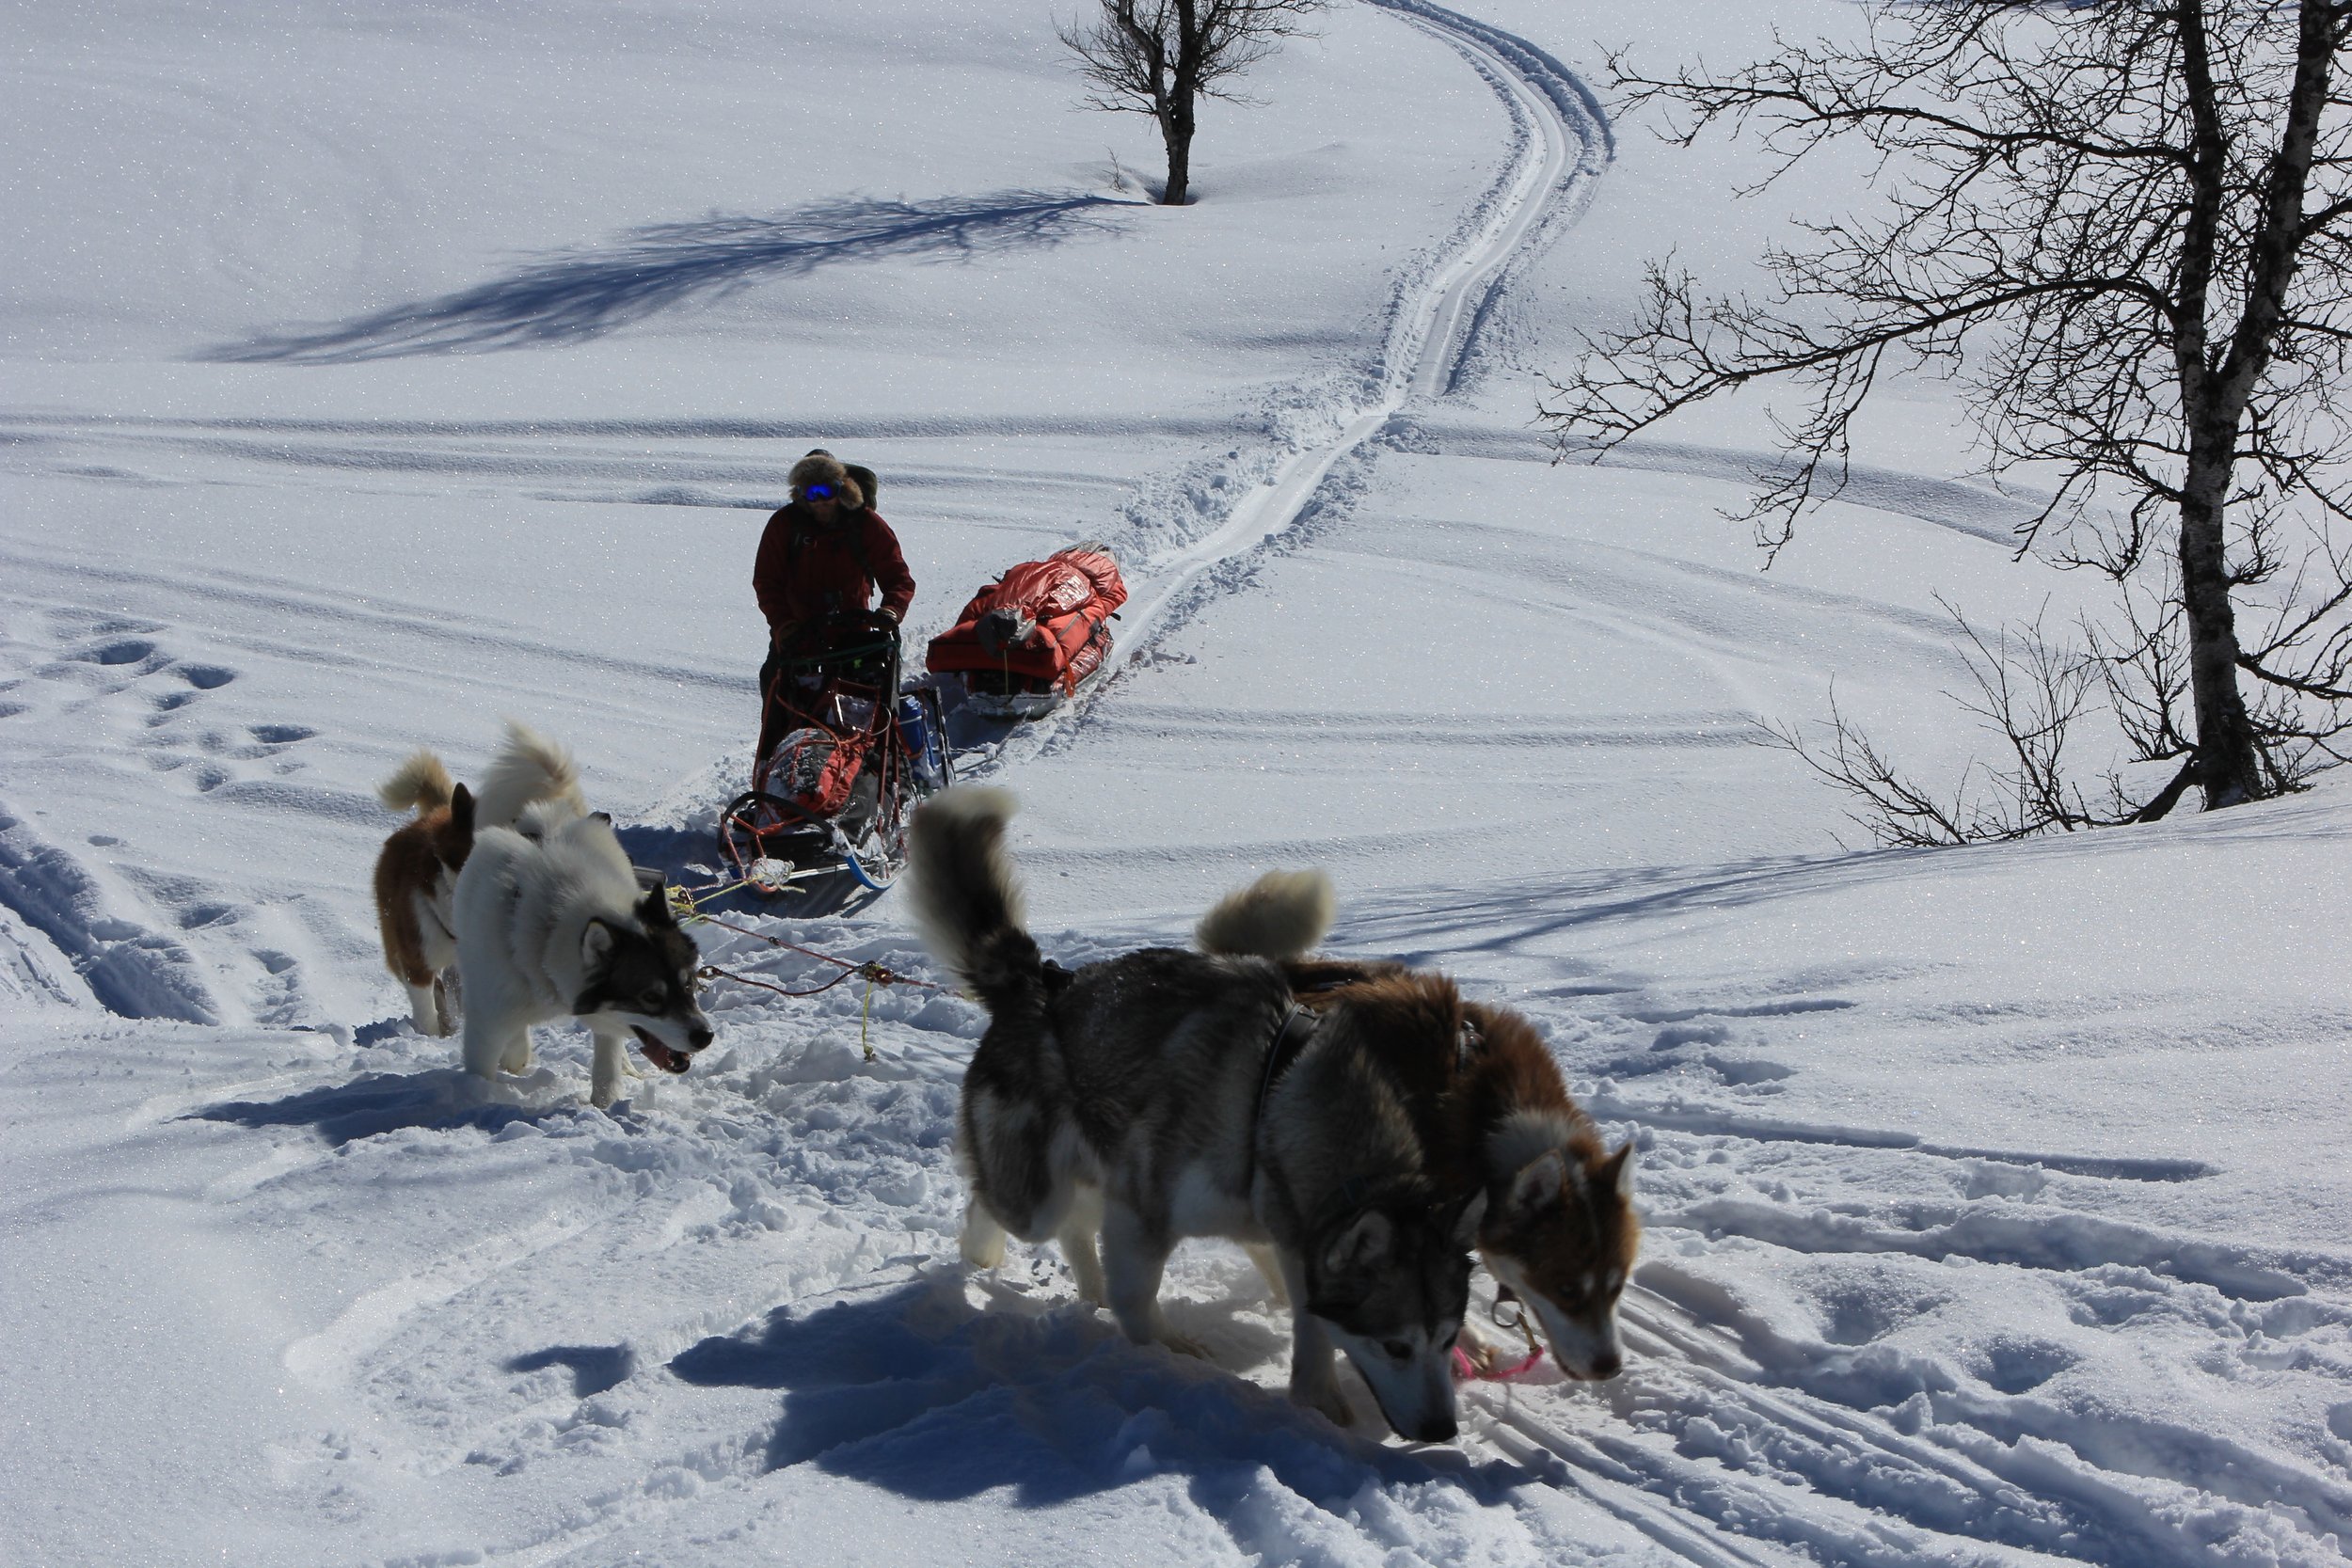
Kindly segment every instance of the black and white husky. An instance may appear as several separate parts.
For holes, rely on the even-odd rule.
[[[1457,1432],[1449,1357],[1467,1306],[1470,1244],[1480,1201],[1446,1202],[1432,1180],[1410,1116],[1367,1040],[1386,1030],[1420,1025],[1410,986],[1346,1000],[1312,1015],[1296,1006],[1281,966],[1261,958],[1152,948],[1067,972],[1046,963],[1022,924],[1021,902],[1001,841],[1015,802],[1003,791],[962,787],[936,796],[918,811],[910,832],[915,916],[932,950],[975,990],[993,1016],[962,1085],[958,1151],[972,1186],[962,1250],[976,1267],[1000,1262],[1005,1235],[1060,1242],[1085,1298],[1108,1307],[1132,1340],[1174,1344],[1156,1300],[1166,1259],[1181,1238],[1223,1235],[1248,1244],[1281,1287],[1294,1314],[1293,1399],[1344,1423],[1352,1418],[1336,1381],[1333,1346],[1347,1354],[1399,1435],[1445,1441]]]
[[[461,1056],[468,1070],[485,1079],[530,1069],[532,1027],[569,1016],[587,1027],[595,1039],[591,1102],[601,1109],[619,1098],[623,1078],[636,1075],[626,1050],[632,1036],[648,1060],[667,1072],[683,1073],[714,1034],[693,997],[698,951],[675,921],[663,889],[642,890],[607,816],[580,812],[577,792],[533,798],[513,828],[479,828],[454,888],[453,910],[458,965],[466,991]],[[500,784],[495,770],[484,788],[485,802]]]

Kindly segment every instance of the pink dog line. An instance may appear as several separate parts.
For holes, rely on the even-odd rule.
[[[1528,1373],[1542,1360],[1543,1351],[1536,1347],[1521,1361],[1510,1367],[1482,1373],[1477,1370],[1466,1353],[1457,1347],[1451,1354],[1457,1379],[1464,1381],[1473,1380],[1504,1382],[1517,1380]]]

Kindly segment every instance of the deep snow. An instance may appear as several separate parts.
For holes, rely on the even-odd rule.
[[[2008,552],[2021,503],[1973,484],[1943,388],[1899,388],[1855,484],[1768,574],[1724,519],[1764,444],[1759,409],[1735,406],[1592,467],[1556,467],[1530,424],[1537,380],[1668,245],[1719,275],[1742,267],[1787,213],[1847,196],[1834,168],[1736,204],[1741,149],[1680,152],[1593,116],[1600,39],[1663,58],[1768,48],[1767,20],[1732,6],[1347,5],[1206,118],[1194,208],[1152,208],[1150,127],[1077,111],[1045,9],[982,0],[814,6],[186,6],[9,7],[0,86],[0,1562],[1083,1562],[2331,1563],[2352,1524],[2352,1265],[2342,942],[2352,823],[2345,788],[2142,831],[1944,855],[1841,851],[1842,805],[1752,735],[1757,719],[1818,722],[1830,692],[1931,768],[1971,749],[1942,594],[1994,623],[2084,590]],[[1282,1323],[1237,1251],[1187,1246],[1170,1273],[1171,1315],[1212,1362],[1127,1347],[1046,1251],[969,1280],[954,1265],[953,1098],[980,1012],[926,985],[789,1000],[717,983],[707,1058],[607,1117],[585,1107],[585,1037],[555,1035],[531,1077],[484,1086],[407,1029],[367,902],[380,778],[419,743],[477,771],[510,712],[564,737],[647,855],[687,856],[751,738],[750,546],[794,456],[818,443],[879,467],[933,630],[995,569],[1076,537],[1106,537],[1132,569],[1119,673],[1090,703],[1006,737],[969,727],[964,767],[1023,794],[1014,844],[1046,946],[1066,962],[1182,936],[1207,898],[1270,864],[1324,864],[1343,889],[1336,949],[1427,961],[1534,1017],[1611,1138],[1636,1137],[1647,1234],[1620,1380],[1470,1389],[1460,1446],[1412,1449],[1288,1407]],[[894,895],[839,918],[747,915],[754,930],[935,983]],[[706,926],[716,961],[806,986],[828,966]],[[1773,7],[1784,29],[1843,25],[1842,6]]]

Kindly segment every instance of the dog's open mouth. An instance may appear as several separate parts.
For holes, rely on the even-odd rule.
[[[632,1026],[642,1053],[649,1062],[665,1072],[681,1075],[689,1070],[691,1058],[688,1053],[671,1049],[642,1026]]]

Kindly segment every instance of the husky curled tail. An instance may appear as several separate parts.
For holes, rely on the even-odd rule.
[[[507,720],[508,743],[489,766],[476,797],[476,820],[480,827],[516,827],[529,808],[537,807],[547,826],[587,814],[577,766],[569,751],[513,719]]]
[[[1196,942],[1205,954],[1270,958],[1281,966],[1296,994],[1333,1000],[1412,986],[1451,1004],[1452,1023],[1392,1035],[1391,1064],[1406,1066],[1406,1101],[1425,1146],[1449,1187],[1474,1186],[1485,1194],[1476,1243],[1492,1274],[1533,1311],[1562,1371],[1571,1379],[1607,1379],[1624,1364],[1617,1304],[1635,1259],[1642,1226],[1632,1201],[1633,1145],[1608,1151],[1590,1117],[1570,1097],[1548,1048],[1528,1020],[1506,1008],[1459,1001],[1449,980],[1393,961],[1309,958],[1331,919],[1332,891],[1319,872],[1272,872],[1221,900],[1196,927]],[[1480,1341],[1465,1323],[1462,1341],[1473,1358],[1497,1363],[1508,1353]]]
[[[1269,871],[1249,886],[1227,895],[1199,922],[1195,935],[1200,950],[1212,954],[1265,958],[1282,961],[1300,959],[1322,941],[1335,915],[1335,895],[1328,878],[1319,870]]]
[[[996,1015],[1041,1011],[1044,994],[1041,951],[1025,927],[1024,900],[1003,844],[1007,823],[1019,808],[1010,791],[968,785],[933,796],[914,816],[910,832],[914,916],[926,943]]]
[[[442,760],[430,749],[421,749],[406,759],[398,771],[377,787],[378,798],[388,809],[397,812],[414,811],[422,816],[451,805],[453,784]]]

